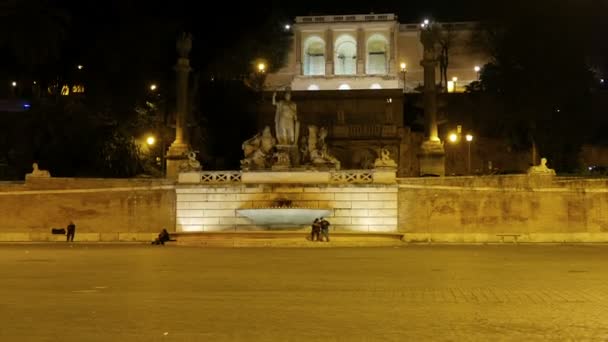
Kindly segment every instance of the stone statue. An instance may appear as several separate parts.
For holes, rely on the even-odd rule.
[[[34,163],[32,164],[33,170],[31,173],[26,174],[26,178],[34,177],[37,178],[50,178],[51,176],[49,171],[45,170],[40,170],[39,167],[37,163]]]
[[[197,159],[197,155],[198,151],[189,151],[187,154],[188,160],[182,163],[179,168],[181,172],[201,171],[202,167],[200,163]]]
[[[540,164],[536,166],[532,166],[527,170],[528,175],[556,175],[555,169],[551,169],[546,166],[547,160],[546,158],[541,158]]]
[[[325,142],[325,137],[326,139],[328,133],[326,128],[323,127],[319,130],[315,125],[309,125],[309,134],[307,139],[308,141],[308,154],[310,161],[313,165],[325,165],[333,167],[339,170],[340,168],[340,162],[334,157],[329,153],[327,145]]]
[[[374,167],[378,168],[387,167],[391,168],[395,168],[397,167],[397,163],[390,157],[390,151],[386,148],[382,148],[380,151],[380,157],[375,160]]]
[[[298,145],[299,127],[300,125],[297,116],[297,106],[295,102],[291,101],[291,93],[288,89],[285,95],[285,99],[277,102],[276,99],[276,91],[274,94],[273,92],[272,103],[276,107],[275,118],[275,128],[277,140],[279,145]]]
[[[272,156],[272,151],[277,142],[272,135],[270,127],[266,126],[262,133],[258,133],[253,137],[244,142],[242,146],[245,157],[241,162],[242,169],[247,170],[251,168],[260,169],[267,168],[269,160]]]
[[[178,55],[181,58],[188,58],[190,52],[192,47],[192,35],[189,33],[184,33],[186,32],[180,34],[176,42],[176,47]]]

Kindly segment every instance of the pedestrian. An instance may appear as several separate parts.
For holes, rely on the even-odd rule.
[[[66,241],[68,242],[72,241],[73,242],[75,234],[76,227],[72,220],[70,221],[67,227],[67,235],[66,233],[67,238]]]
[[[321,232],[321,241],[323,241],[323,237],[325,237],[325,241],[328,242],[330,241],[329,236],[329,230],[330,222],[326,220],[326,219],[322,217],[320,220]]]
[[[152,244],[157,245],[164,245],[165,242],[170,241],[170,236],[167,230],[164,228],[159,234],[157,238],[152,242]]]
[[[320,234],[321,228],[320,219],[318,218],[316,218],[313,223],[312,226],[311,237],[311,241],[320,241]]]

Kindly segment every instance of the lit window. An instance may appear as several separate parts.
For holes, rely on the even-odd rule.
[[[336,40],[335,45],[335,58],[334,62],[335,66],[335,75],[355,75],[356,73],[357,58],[356,55],[357,48],[356,41],[352,36],[348,35],[342,35]]]
[[[84,86],[82,85],[74,85],[72,88],[72,93],[84,93]]]
[[[325,75],[325,42],[320,38],[316,36],[311,36],[304,42],[303,75]]]
[[[341,90],[349,90],[352,88],[347,84],[341,84],[338,89]]]
[[[61,91],[61,95],[64,96],[68,96],[70,94],[70,90],[68,85],[63,85]]]
[[[387,39],[383,35],[379,34],[374,34],[368,39],[367,46],[367,60],[366,73],[374,75],[375,74],[387,74],[387,52],[389,44]]]

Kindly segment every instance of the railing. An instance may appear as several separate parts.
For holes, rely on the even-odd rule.
[[[398,133],[396,125],[337,125],[332,128],[332,136],[338,138],[357,138],[380,137],[395,137]]]
[[[209,184],[220,183],[240,183],[242,178],[241,172],[237,171],[208,171],[200,173],[200,182]]]
[[[330,177],[330,183],[346,183],[350,184],[373,183],[373,174],[371,170],[345,170],[343,171],[332,171]]]
[[[393,21],[397,19],[394,14],[367,14],[365,15],[355,15],[333,16],[304,16],[296,17],[296,23],[303,23],[326,22],[349,22],[372,21]]]

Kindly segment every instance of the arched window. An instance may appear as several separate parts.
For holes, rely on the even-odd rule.
[[[388,41],[384,35],[378,34],[374,34],[368,39],[367,44],[367,57],[366,74],[387,74],[387,66],[388,64],[387,59],[389,46]]]
[[[334,61],[335,67],[335,75],[356,75],[356,70],[357,59],[356,52],[357,51],[356,40],[352,36],[348,35],[342,35],[336,40],[335,45]]]
[[[303,70],[304,75],[325,75],[325,43],[320,37],[316,36],[311,36],[306,39],[304,43]]]

